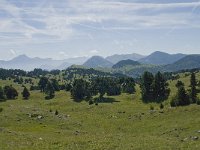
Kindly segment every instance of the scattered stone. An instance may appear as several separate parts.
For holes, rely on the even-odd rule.
[[[196,140],[200,139],[196,136],[191,137],[192,140]]]
[[[42,119],[44,117],[40,115],[36,117],[39,119]]]
[[[43,140],[40,136],[39,140]]]
[[[200,130],[198,130],[197,133],[200,133]]]

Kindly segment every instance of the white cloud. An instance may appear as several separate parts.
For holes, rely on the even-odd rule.
[[[147,3],[125,2],[101,0],[92,1],[90,0],[75,0],[63,1],[59,3],[54,1],[48,1],[44,0],[39,3],[32,1],[31,2],[23,1],[22,3],[26,4],[31,3],[35,5],[31,6],[21,5],[21,7],[17,7],[17,6],[4,0],[0,1],[0,8],[7,12],[11,16],[0,20],[0,33],[13,33],[13,35],[0,36],[0,39],[13,39],[6,42],[26,43],[41,42],[53,42],[62,41],[80,34],[79,27],[94,30],[104,31],[129,30],[134,30],[150,28],[171,28],[171,26],[178,28],[188,27],[199,28],[200,21],[198,21],[199,17],[191,14],[194,9],[198,9],[200,2],[170,3]],[[45,26],[42,28],[37,28],[34,24],[26,23],[30,21],[34,21],[41,22]],[[162,11],[162,13],[155,13],[151,15],[140,13],[147,11]],[[181,10],[177,11],[180,8],[191,8],[191,13],[186,12]],[[85,33],[91,40],[95,38],[91,35]],[[172,9],[176,10],[174,14]]]

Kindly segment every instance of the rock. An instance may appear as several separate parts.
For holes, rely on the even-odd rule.
[[[196,140],[200,139],[196,136],[191,137],[192,140]]]
[[[40,115],[36,117],[39,119],[42,119],[44,117]]]
[[[189,138],[184,138],[183,141],[187,141],[188,139]]]
[[[43,140],[40,136],[39,140]]]
[[[200,133],[200,130],[196,131],[199,133]]]
[[[77,135],[81,132],[77,131],[74,131],[76,132],[73,134]]]

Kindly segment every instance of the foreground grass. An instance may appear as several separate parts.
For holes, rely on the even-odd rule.
[[[107,103],[101,103],[97,106],[95,105],[89,106],[87,102],[76,103],[71,100],[69,93],[59,92],[54,100],[45,101],[42,94],[38,93],[33,94],[31,99],[27,101],[21,99],[0,103],[3,110],[0,114],[0,149],[156,149],[199,149],[200,145],[200,140],[192,140],[192,137],[199,136],[198,130],[200,130],[200,115],[199,106],[193,105],[185,107],[173,108],[166,108],[161,112],[156,104],[154,104],[156,110],[151,112],[148,104],[143,104],[138,100],[134,99],[133,95],[124,95],[114,98],[119,102]],[[55,115],[55,110],[58,110],[59,114]],[[42,119],[37,118],[39,115],[43,117]],[[35,115],[37,116],[30,117],[30,115]]]
[[[0,149],[4,150],[9,149],[15,150],[22,149],[36,149],[34,150],[43,149],[93,149],[100,150],[105,149],[109,150],[114,149],[170,149],[200,149],[200,139],[195,139],[195,137],[200,137],[200,133],[198,132],[200,129],[200,106],[196,105],[192,105],[184,107],[170,108],[168,104],[169,100],[165,102],[165,106],[164,110],[159,110],[159,104],[143,104],[140,99],[140,93],[137,86],[137,91],[135,95],[122,94],[121,96],[113,97],[113,102],[109,101],[110,102],[99,103],[99,105],[90,105],[86,102],[76,103],[70,97],[70,93],[63,91],[56,93],[56,98],[51,100],[44,100],[44,95],[37,91],[32,92],[29,100],[22,100],[21,96],[16,100],[9,100],[5,102],[0,102],[0,108],[4,108],[0,115]],[[172,90],[170,97],[175,93],[174,90],[175,81],[170,81],[170,87]],[[189,77],[182,76],[181,80],[184,80],[188,84]],[[150,105],[154,105],[155,111],[150,111]],[[23,89],[18,85],[15,85],[20,92]],[[54,115],[56,110],[58,111],[58,115]]]

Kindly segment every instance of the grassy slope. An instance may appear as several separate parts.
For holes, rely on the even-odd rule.
[[[143,104],[140,99],[139,86],[137,92],[135,95],[128,95],[124,94],[120,96],[113,97],[116,102],[110,103],[101,103],[97,106],[94,105],[90,106],[86,102],[78,103],[73,102],[69,95],[71,94],[63,91],[57,93],[56,98],[48,101],[44,100],[44,95],[38,92],[32,92],[30,100],[22,100],[21,96],[16,100],[11,100],[0,103],[0,107],[4,109],[0,114],[0,149],[82,149],[145,149],[200,149],[200,140],[195,141],[191,140],[190,136],[200,136],[197,132],[200,128],[200,106],[192,105],[185,107],[169,108],[168,101],[165,102],[165,108],[161,114],[158,104]],[[30,118],[28,114],[38,114],[44,116],[43,120],[36,117]],[[174,86],[176,81],[169,81],[172,92],[172,96],[175,92]],[[189,81],[189,77],[185,77],[182,73],[181,78],[186,84],[188,87]],[[150,105],[154,105],[156,112],[150,112],[149,109]],[[55,110],[58,110],[59,114],[58,116],[54,115]],[[18,90],[22,90],[21,86],[17,86]],[[5,80],[0,82],[5,85]],[[198,79],[200,79],[200,74],[198,74]],[[49,111],[51,108],[52,112]]]

